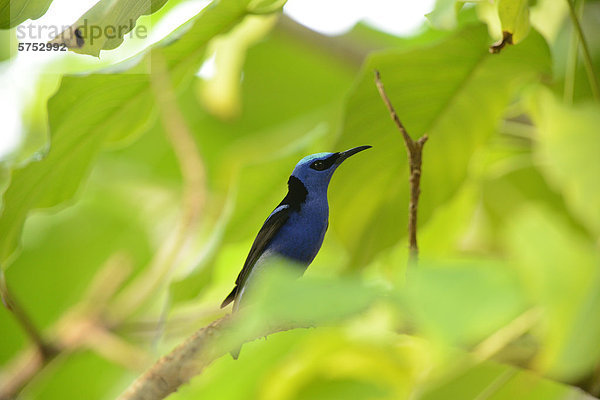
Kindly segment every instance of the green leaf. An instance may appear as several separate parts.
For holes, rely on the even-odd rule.
[[[568,106],[562,104],[548,91],[541,91],[533,110],[533,116],[538,129],[539,139],[536,143],[535,154],[540,159],[540,167],[550,183],[563,195],[571,212],[585,226],[598,237],[600,230],[600,188],[598,182],[600,175],[600,137],[597,130],[600,125],[600,106],[596,103]]]
[[[364,282],[353,279],[321,279],[306,277],[300,280],[294,265],[290,265],[286,260],[276,260],[268,265],[269,274],[259,275],[259,281],[253,286],[246,290],[250,302],[255,302],[256,307],[251,318],[268,323],[275,321],[293,321],[297,323],[304,321],[313,324],[324,324],[342,320],[366,310],[377,299],[382,297],[383,290],[367,286]]]
[[[49,112],[51,135],[51,147],[43,160],[31,163],[13,173],[10,185],[4,195],[4,207],[0,220],[0,261],[6,261],[17,245],[25,218],[32,209],[53,207],[73,197],[81,182],[87,175],[94,157],[102,148],[103,143],[108,136],[116,134],[125,135],[146,122],[149,114],[136,111],[151,108],[152,98],[140,96],[140,91],[148,81],[147,76],[138,75],[120,76],[96,75],[84,78],[68,77],[64,78],[61,89],[49,102]]]
[[[52,2],[52,0],[0,0],[0,29],[8,29],[16,26],[28,19],[37,19],[44,15]]]
[[[14,172],[11,183],[4,195],[4,207],[0,220],[0,262],[4,264],[17,246],[24,221],[32,209],[53,207],[73,197],[82,180],[86,177],[92,162],[107,141],[117,141],[136,135],[153,116],[153,96],[147,75],[120,74],[116,75],[94,75],[83,77],[66,77],[57,93],[49,102],[49,115],[51,135],[50,149],[44,159],[30,164]],[[203,55],[205,46],[212,37],[227,30],[240,21],[246,11],[246,2],[242,0],[229,0],[210,6],[201,12],[194,25],[177,42],[163,48],[157,48],[148,56],[147,61],[153,56],[164,57],[169,67],[174,84],[178,85],[196,72]]]
[[[456,376],[433,389],[428,390],[420,399],[425,400],[470,399],[519,400],[541,399],[545,400],[591,400],[596,398],[584,393],[581,389],[569,386],[540,377],[531,372],[505,365],[498,364],[494,362],[486,361],[472,366],[455,374]]]
[[[108,398],[116,398],[123,387],[123,377],[131,378],[131,373],[121,366],[111,363],[89,351],[82,351],[58,359],[51,363],[41,376],[30,383],[18,397],[43,400],[84,398],[91,400],[100,400]]]
[[[457,14],[463,6],[464,2],[460,0],[437,0],[434,9],[430,13],[426,14],[427,18],[435,28],[449,30],[456,28],[457,24]]]
[[[272,13],[281,10],[287,1],[288,0],[251,0],[248,5],[248,9],[251,13],[258,14],[263,14]]]
[[[600,315],[596,312],[600,307],[600,273],[598,269],[600,257],[594,244],[569,226],[557,215],[536,204],[532,204],[512,213],[511,218],[512,222],[506,232],[505,240],[512,263],[518,270],[530,299],[544,310],[544,321],[534,332],[541,342],[540,350],[534,363],[536,368],[562,380],[576,381],[592,371],[600,358],[600,350],[592,344],[600,334]]]
[[[161,8],[168,0],[100,0],[73,24],[54,39],[52,43],[64,44],[71,50],[77,53],[99,56],[100,50],[109,50],[117,48],[123,41],[124,36],[134,29],[137,21],[140,16],[152,14]],[[146,35],[147,31],[144,26],[143,30],[136,30],[133,34]]]
[[[421,259],[419,267],[409,275],[410,284],[408,291],[411,308],[420,328],[431,337],[442,343],[450,345],[470,346],[478,343],[503,326],[507,324],[525,310],[525,303],[517,277],[502,264],[488,261],[450,262],[437,263]]]
[[[25,226],[23,236],[23,249],[12,265],[6,272],[7,279],[20,302],[39,327],[44,328],[49,326],[67,310],[81,300],[98,270],[117,252],[126,254],[130,265],[138,270],[148,262],[152,254],[153,248],[148,236],[143,215],[139,215],[140,206],[133,200],[119,196],[114,178],[112,187],[98,188],[97,179],[91,179],[79,202],[74,206],[50,215],[35,214],[29,218]],[[127,174],[126,169],[121,167],[121,174]],[[141,184],[137,182],[130,185],[135,187]],[[36,275],[37,279],[32,281],[31,277]]]
[[[529,9],[529,0],[499,0],[497,5],[498,9],[498,13],[500,20],[503,32],[509,32],[512,36],[512,42],[515,44],[521,42],[526,37],[530,30]]]
[[[519,46],[509,48],[501,54],[491,55],[488,51],[488,35],[484,26],[468,27],[450,38],[427,47],[406,51],[390,51],[377,53],[369,58],[347,102],[343,131],[336,148],[341,149],[367,144],[374,145],[373,149],[350,161],[340,169],[332,183],[332,226],[353,255],[353,265],[360,265],[370,260],[380,251],[392,245],[405,235],[407,223],[408,186],[406,151],[400,134],[379,96],[373,81],[373,70],[378,69],[387,92],[400,118],[413,139],[427,133],[431,139],[424,146],[419,214],[420,225],[427,221],[435,209],[448,200],[462,184],[472,155],[492,134],[508,103],[517,90],[527,83],[538,81],[542,75],[549,73],[551,60],[547,46],[541,36],[533,33]]]
[[[221,400],[244,400],[249,398],[269,400],[282,399],[322,400],[339,398],[355,400],[378,399],[408,399],[417,382],[425,376],[430,365],[430,352],[420,339],[391,333],[383,325],[373,326],[374,335],[358,333],[353,329],[351,334],[349,327],[309,329],[302,329],[270,335],[267,340],[258,340],[244,345],[240,358],[234,361],[229,356],[219,359],[199,376],[172,395],[177,400],[207,398],[217,398]],[[372,322],[360,320],[356,324]]]

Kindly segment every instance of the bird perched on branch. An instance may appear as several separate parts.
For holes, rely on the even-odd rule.
[[[303,158],[296,166],[288,180],[288,192],[284,199],[267,218],[254,241],[243,267],[237,278],[234,288],[221,304],[222,308],[234,301],[234,312],[238,309],[248,285],[252,282],[257,272],[261,270],[267,260],[272,257],[280,257],[297,265],[302,273],[314,259],[321,247],[328,224],[329,207],[327,197],[328,186],[333,173],[341,163],[354,154],[367,149],[372,146],[359,146],[343,152],[331,153],[318,153]]]

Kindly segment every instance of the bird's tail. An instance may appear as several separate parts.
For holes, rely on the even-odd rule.
[[[237,293],[238,286],[236,285],[234,288],[221,304],[220,308],[223,308],[233,301],[234,301],[235,298]]]

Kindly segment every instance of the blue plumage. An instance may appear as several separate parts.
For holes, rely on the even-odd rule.
[[[329,208],[327,198],[328,185],[334,172],[341,163],[349,157],[359,152],[367,149],[372,146],[361,146],[339,153],[318,153],[305,157],[297,164],[288,181],[288,193],[283,200],[268,217],[257,236],[241,271],[236,281],[236,286],[223,302],[221,308],[234,301],[234,311],[238,309],[243,294],[248,284],[252,281],[255,274],[261,270],[270,257],[282,257],[291,261],[299,266],[299,270],[303,272],[313,260],[321,247],[328,225]]]

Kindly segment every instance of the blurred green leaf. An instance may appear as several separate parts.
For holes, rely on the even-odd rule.
[[[460,0],[437,0],[433,9],[430,13],[426,14],[426,17],[435,28],[449,30],[456,28],[457,24],[457,14],[464,5],[464,1]]]
[[[200,376],[174,395],[174,399],[216,398],[229,400],[250,398],[263,400],[286,399],[332,399],[342,395],[350,399],[396,399],[407,398],[414,384],[424,377],[431,365],[431,353],[425,342],[419,339],[388,332],[378,331],[379,335],[356,335],[346,327],[306,329],[283,332],[269,336],[267,340],[260,340],[244,345],[240,358],[234,362],[230,357],[224,357],[213,364]]]
[[[511,260],[518,269],[530,298],[534,303],[542,306],[545,313],[544,324],[535,332],[542,343],[535,365],[552,376],[565,380],[572,381],[581,377],[595,365],[600,358],[600,350],[592,345],[600,334],[600,317],[596,311],[600,306],[600,273],[597,268],[600,263],[600,256],[592,243],[588,242],[585,237],[572,229],[556,215],[539,206],[533,204],[512,214],[512,220],[505,237]]]
[[[368,286],[363,282],[351,279],[322,279],[306,277],[302,279],[298,279],[297,267],[282,260],[273,262],[269,267],[269,273],[259,276],[263,282],[258,282],[256,288],[250,288],[250,301],[256,307],[252,313],[252,318],[269,323],[273,321],[294,321],[294,323],[324,324],[345,319],[367,309],[377,299],[382,297],[385,293],[380,289]]]
[[[33,215],[28,220],[23,233],[23,250],[10,269],[6,270],[6,275],[17,298],[40,327],[47,327],[68,309],[78,303],[91,283],[96,273],[112,255],[118,252],[127,254],[133,267],[138,270],[151,258],[152,247],[141,216],[135,214],[140,207],[133,201],[125,202],[118,194],[116,188],[112,190],[100,189],[96,187],[85,192],[77,205],[51,215]],[[32,275],[38,278],[32,280]]]
[[[92,160],[101,149],[104,141],[110,135],[127,135],[138,129],[148,118],[147,114],[133,112],[139,108],[148,109],[151,105],[151,98],[139,96],[140,89],[148,82],[146,76],[120,76],[96,75],[83,78],[65,77],[60,90],[49,102],[50,128],[52,132],[50,149],[45,157],[13,172],[11,183],[4,195],[4,207],[0,220],[0,235],[3,239],[0,245],[0,260],[4,262],[13,252],[18,243],[23,224],[30,210],[38,208],[50,208],[73,197],[81,182],[88,173]]]
[[[2,30],[0,33],[0,62],[3,62],[9,60],[14,57],[17,52],[17,46],[13,46],[14,38],[16,30]]]
[[[115,365],[101,358],[97,355],[89,351],[85,351],[54,360],[39,378],[32,381],[18,398],[42,400],[76,398],[80,399],[99,400],[116,397],[119,393],[119,387],[124,386],[123,377],[129,375],[128,371],[121,366]]]
[[[509,32],[512,36],[512,40],[514,44],[521,42],[527,35],[530,29],[529,12],[529,0],[498,0],[497,6],[503,32]]]
[[[94,75],[83,77],[65,77],[59,91],[49,102],[49,115],[51,134],[50,150],[43,160],[28,165],[14,172],[12,182],[4,195],[4,209],[0,219],[0,235],[3,239],[0,245],[0,262],[4,263],[17,247],[22,226],[30,210],[55,206],[73,197],[82,180],[87,174],[91,163],[106,141],[121,141],[138,133],[152,117],[153,98],[147,75],[120,74],[116,75]],[[229,0],[205,8],[196,19],[195,24],[177,41],[171,45],[156,50],[155,56],[165,58],[172,74],[173,83],[177,86],[186,78],[190,78],[196,71],[204,53],[205,44],[214,36],[227,30],[240,21],[246,11],[246,0]]]
[[[0,0],[0,29],[8,29],[16,26],[28,19],[37,19],[44,15],[52,2],[52,0]]]
[[[92,55],[98,57],[101,50],[111,50],[117,48],[123,41],[125,35],[135,29],[136,22],[140,16],[152,14],[160,9],[168,0],[144,0],[140,1],[122,0],[100,0],[72,25],[51,41],[53,43],[65,44],[69,49],[77,53]],[[146,27],[134,34],[147,35]]]
[[[598,126],[600,126],[600,106],[591,103],[570,107],[562,104],[548,91],[541,91],[534,107],[533,116],[538,127],[539,140],[535,148],[535,152],[540,162],[540,167],[551,184],[562,193],[571,212],[591,231],[598,237],[600,230],[600,188],[597,181],[600,176],[600,138],[598,134]]]
[[[271,13],[282,9],[285,4],[288,0],[251,0],[248,5],[248,10],[252,13],[256,14],[260,14]]]
[[[370,57],[347,102],[343,132],[337,145],[339,149],[365,144],[374,145],[373,150],[343,168],[334,180],[332,194],[332,226],[353,255],[352,265],[364,265],[380,251],[396,243],[406,233],[407,219],[408,186],[406,152],[400,134],[394,125],[373,83],[373,69],[379,69],[387,92],[409,134],[416,138],[426,133],[431,137],[424,148],[419,213],[419,221],[422,226],[435,209],[448,200],[462,184],[473,152],[483,144],[494,130],[507,104],[517,90],[525,84],[538,81],[541,76],[550,73],[550,56],[544,40],[537,34],[532,34],[521,44],[493,56],[488,51],[488,36],[485,27],[479,26],[464,29],[454,36],[430,46],[408,51],[390,51],[377,53]]]
[[[507,324],[525,309],[525,300],[521,293],[521,288],[516,276],[508,272],[502,264],[482,261],[473,262],[439,263],[429,262],[422,260],[417,270],[410,272],[408,277],[410,284],[408,290],[411,308],[418,323],[422,330],[431,337],[446,344],[463,346],[476,344],[498,329]]]
[[[482,229],[474,233],[474,239],[487,250],[492,249],[497,252],[502,246],[502,235],[506,226],[512,222],[515,205],[534,202],[564,216],[573,228],[585,233],[585,227],[575,218],[571,215],[563,197],[560,193],[552,188],[544,177],[540,167],[536,165],[529,140],[511,141],[499,139],[485,149],[482,159],[486,159],[482,179],[479,183],[481,198],[480,220],[483,224]]]
[[[538,376],[531,372],[487,361],[475,365],[461,372],[436,388],[428,391],[420,399],[425,400],[472,399],[512,400],[516,399],[529,400],[591,400],[595,398],[585,393],[580,389],[554,382]]]

